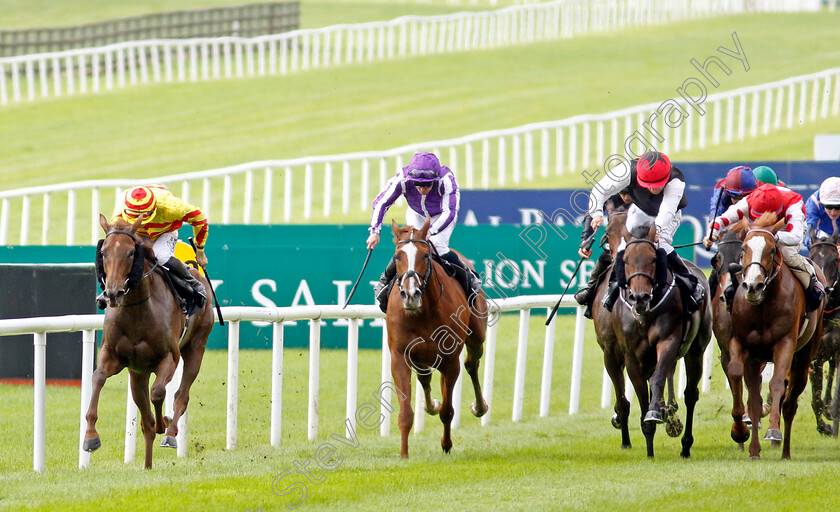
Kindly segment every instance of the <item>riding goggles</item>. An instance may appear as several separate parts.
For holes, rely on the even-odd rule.
[[[424,180],[435,180],[439,178],[438,174],[435,170],[421,169],[413,169],[408,172],[408,177]]]

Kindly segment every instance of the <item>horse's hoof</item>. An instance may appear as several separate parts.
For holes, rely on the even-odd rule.
[[[476,402],[473,402],[470,407],[472,414],[476,417],[481,417],[485,415],[489,410],[489,406],[483,400],[483,406],[480,410],[476,406]]]
[[[99,436],[84,439],[83,446],[83,450],[87,452],[92,452],[96,450],[101,447],[101,441]]]
[[[783,438],[782,439],[782,434],[780,430],[776,429],[768,429],[764,438],[766,440],[781,442]]]
[[[834,435],[833,430],[831,426],[827,424],[817,425],[817,430],[821,435],[828,436],[832,436]]]
[[[762,417],[765,417],[769,415],[771,411],[771,405],[767,403],[764,403],[762,407]]]
[[[622,423],[617,413],[612,416],[611,421],[612,426],[617,429],[621,429],[622,425]]]
[[[449,454],[451,450],[452,445],[451,442],[447,445],[442,443],[442,448],[445,454]]]
[[[683,425],[681,421],[678,417],[674,416],[670,417],[666,420],[666,427],[665,425],[666,434],[670,437],[679,437],[683,430]]]
[[[621,447],[621,449],[631,449],[632,447],[632,445],[630,444],[622,444]]]
[[[743,434],[739,434],[734,431],[731,431],[731,436],[734,441],[739,444],[741,450],[743,451],[744,449],[743,443],[749,439],[750,435],[749,431]]]
[[[760,456],[750,456],[749,459],[751,461],[759,461],[761,459]]]
[[[662,415],[660,410],[649,410],[646,414],[643,421],[647,423],[655,423],[660,424],[664,422]]]
[[[751,418],[748,413],[744,413],[742,417],[742,422],[748,426],[751,426],[752,424]]]
[[[425,408],[425,410],[429,415],[433,415],[433,416],[438,414],[441,408],[441,404],[438,400],[433,398],[432,401],[432,409],[430,410],[429,408]]]
[[[168,436],[164,436],[162,440],[160,445],[161,447],[172,448],[177,448],[177,441],[175,437],[166,435]]]

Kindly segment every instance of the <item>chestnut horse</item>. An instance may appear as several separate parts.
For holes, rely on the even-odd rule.
[[[459,354],[466,343],[467,354],[464,365],[472,381],[476,399],[470,409],[477,418],[487,413],[488,407],[482,395],[478,374],[479,361],[482,353],[489,310],[482,290],[469,301],[463,289],[456,279],[449,276],[433,257],[434,246],[426,239],[430,221],[428,217],[422,229],[399,227],[392,220],[392,227],[396,248],[394,256],[397,270],[396,282],[389,295],[386,320],[391,356],[391,368],[400,404],[399,427],[401,434],[401,457],[408,458],[408,435],[413,425],[414,414],[411,404],[411,370],[415,371],[424,391],[426,412],[432,415],[439,414],[444,427],[441,447],[448,454],[452,446],[450,426],[454,413],[452,401],[453,389],[460,373]],[[430,381],[433,369],[437,369],[441,375],[442,404],[431,397]]]
[[[812,408],[816,417],[817,429],[820,434],[837,436],[840,419],[840,402],[838,392],[835,392],[833,401],[831,386],[840,362],[840,308],[827,304],[823,317],[823,333],[818,353],[811,365],[810,377],[812,396]],[[838,285],[840,258],[837,247],[839,237],[837,233],[832,236],[816,236],[813,229],[809,232],[810,246],[809,257],[823,272],[828,284],[826,292],[828,297],[838,293],[836,289]],[[824,398],[822,397],[823,383],[823,368],[827,362],[829,366]],[[834,422],[833,428],[825,423],[823,417]],[[840,386],[840,379],[836,382]]]
[[[106,379],[128,367],[133,399],[139,410],[145,442],[145,468],[152,468],[152,447],[156,434],[166,434],[160,446],[177,448],[178,421],[186,410],[189,399],[189,390],[199,371],[207,340],[214,321],[211,301],[190,317],[185,330],[185,317],[161,274],[149,238],[135,234],[144,217],[131,224],[118,220],[112,225],[100,214],[100,223],[106,234],[99,248],[105,273],[105,295],[108,305],[106,309],[97,369],[93,373],[90,405],[86,416],[87,426],[83,448],[87,451],[94,451],[102,445],[95,427],[98,416],[99,395]],[[162,416],[166,385],[171,379],[182,356],[184,360],[183,376],[174,400],[174,415],[171,420]],[[192,273],[208,287],[206,279],[195,269]],[[157,374],[150,395],[149,382],[151,373]],[[150,405],[150,399],[155,409],[153,415]]]
[[[762,408],[761,385],[761,365],[766,362],[774,362],[774,371],[770,382],[771,408],[765,440],[770,440],[774,446],[783,441],[782,458],[789,459],[792,423],[798,406],[798,398],[807,384],[809,365],[817,352],[822,334],[822,306],[806,315],[804,291],[798,280],[784,262],[781,250],[777,243],[776,234],[786,224],[784,218],[777,222],[775,213],[766,213],[752,224],[745,217],[736,228],[745,231],[741,255],[743,279],[736,292],[731,311],[731,337],[728,344],[729,352],[728,374],[733,391],[733,437],[747,435],[747,428],[742,419],[745,411],[742,399],[742,378],[748,389],[748,407],[751,418],[760,418]],[[754,420],[749,449],[751,459],[760,459],[759,424]],[[784,438],[780,429],[780,420],[783,413],[785,422]],[[818,278],[824,283],[822,272],[817,268]]]
[[[629,234],[623,227],[624,217],[620,214],[611,216],[607,229],[611,248],[617,247],[623,237],[627,242],[624,255],[628,289],[622,292],[612,311],[607,311],[601,304],[608,285],[607,279],[599,285],[593,308],[593,318],[598,342],[604,352],[604,363],[617,395],[613,425],[621,429],[622,448],[631,448],[628,425],[629,403],[625,397],[624,368],[632,382],[641,408],[641,428],[645,437],[648,457],[654,457],[653,441],[657,423],[675,422],[676,403],[665,405],[664,392],[666,382],[671,389],[677,359],[683,357],[686,365],[687,386],[685,391],[686,419],[682,440],[681,457],[690,457],[690,449],[693,444],[693,414],[699,395],[699,384],[702,374],[703,353],[711,338],[711,316],[708,285],[701,271],[689,261],[685,263],[706,287],[706,297],[700,309],[685,320],[683,311],[682,298],[670,270],[656,267],[664,263],[664,258],[658,258],[654,242],[655,226],[643,227]],[[667,285],[663,288],[654,286],[658,270],[667,274]],[[680,435],[677,430],[669,435]]]

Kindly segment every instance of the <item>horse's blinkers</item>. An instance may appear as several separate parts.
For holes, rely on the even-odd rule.
[[[135,244],[135,252],[131,270],[130,270],[125,283],[125,288],[128,289],[137,284],[143,277],[143,273],[145,262],[145,252],[143,247],[132,233],[120,230],[114,230],[107,233],[105,237],[115,234],[123,234],[129,236]],[[98,243],[95,264],[98,280],[104,286],[106,277],[102,260],[101,248],[105,240],[101,239]]]

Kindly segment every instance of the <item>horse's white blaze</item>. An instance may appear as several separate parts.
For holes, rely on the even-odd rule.
[[[750,249],[752,259],[748,263],[760,263],[763,252],[766,244],[766,239],[762,236],[753,236],[747,243],[747,245]],[[750,265],[744,277],[744,281],[749,284],[753,284],[761,280],[762,280],[761,271],[762,270],[760,265]]]
[[[416,271],[415,264],[416,266],[417,247],[412,243],[405,243],[401,249],[407,256],[408,269]],[[400,283],[403,289],[405,290],[409,297],[413,296],[416,288],[419,284],[417,277],[408,280],[408,284],[406,284],[406,277],[404,274],[402,283]]]

